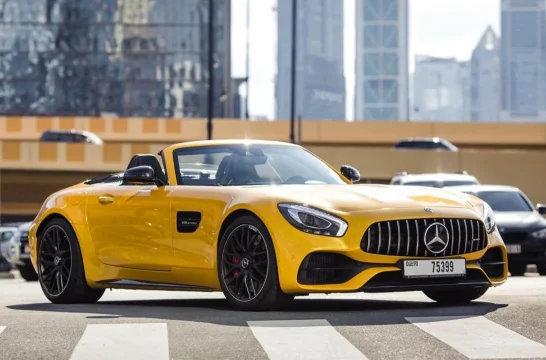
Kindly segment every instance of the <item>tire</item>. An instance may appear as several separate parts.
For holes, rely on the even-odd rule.
[[[512,262],[508,261],[509,273],[510,271],[511,276],[524,276],[525,273],[527,268],[527,264],[525,263],[520,263],[516,262],[510,263]]]
[[[38,279],[38,275],[34,269],[32,265],[17,265],[17,269],[19,270],[21,276],[25,281],[30,282],[37,281]]]
[[[468,288],[449,290],[426,290],[422,292],[431,299],[441,304],[448,305],[466,303],[470,302],[479,298],[485,294],[489,288],[487,287],[482,287],[478,288]]]
[[[247,311],[263,311],[279,309],[287,305],[294,299],[293,295],[283,293],[279,284],[276,254],[270,234],[264,224],[254,216],[242,216],[231,223],[224,233],[220,241],[217,254],[217,268],[220,285],[225,297],[232,307],[238,310]],[[254,253],[263,254],[254,256],[250,255],[241,257],[227,254],[235,251],[231,244],[235,244],[234,239],[238,231],[245,231],[246,228],[254,237],[261,236],[263,240],[253,241],[245,247],[249,249],[254,244]],[[245,289],[254,289],[251,295],[251,290],[247,290],[248,299],[240,299],[235,295],[236,290],[231,287],[240,284],[245,284],[245,279],[250,280]],[[264,260],[254,262],[260,256],[264,256],[267,260],[267,264],[258,271],[258,264],[266,262]],[[258,291],[254,285],[254,276],[262,278],[265,273],[265,280],[256,283]],[[248,268],[244,268],[244,259],[251,259],[247,264]],[[232,258],[233,263],[229,262],[226,257]],[[226,281],[226,277],[231,275],[231,279]]]
[[[97,289],[89,287],[86,280],[81,251],[77,237],[71,225],[65,220],[61,218],[57,218],[48,222],[39,240],[37,260],[38,262],[38,277],[43,293],[49,301],[55,304],[64,304],[95,303],[101,298],[106,289]],[[70,255],[69,259],[62,259],[65,265],[71,264],[68,274],[63,282],[61,291],[54,291],[50,288],[50,273],[56,273],[62,270],[44,271],[49,270],[49,266],[56,261],[57,255],[53,261],[46,260],[51,257],[42,255],[54,249],[48,246],[50,240],[46,240],[46,234],[54,232],[52,231],[57,231],[61,235],[64,246],[60,247],[70,251]],[[59,264],[54,266],[58,268]]]
[[[546,276],[546,263],[541,263],[543,264],[536,264],[537,270],[540,275],[545,276]]]

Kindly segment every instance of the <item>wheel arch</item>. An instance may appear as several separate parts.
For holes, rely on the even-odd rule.
[[[217,251],[219,251],[221,240],[228,227],[235,221],[239,218],[243,216],[251,216],[255,218],[261,222],[267,227],[265,224],[256,213],[248,209],[244,208],[240,208],[235,210],[228,215],[224,220],[218,233],[218,237],[216,243]]]

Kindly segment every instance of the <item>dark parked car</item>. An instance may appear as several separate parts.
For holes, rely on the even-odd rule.
[[[420,138],[410,138],[399,141],[394,147],[395,149],[412,150],[438,150],[455,151],[455,152],[460,150],[457,147],[447,140],[442,138],[434,137],[424,137]]]
[[[70,130],[48,130],[43,133],[40,138],[40,142],[56,142],[79,143],[84,143],[100,145],[103,144],[103,140],[95,134],[91,132],[86,131]]]
[[[546,205],[539,204],[535,207],[521,190],[515,187],[509,186],[485,185],[466,186],[453,187],[449,190],[456,190],[477,196],[489,204],[494,213],[496,224],[507,248],[509,270],[512,275],[523,275],[528,264],[535,264],[540,275],[546,275],[546,220],[543,216],[546,212]]]

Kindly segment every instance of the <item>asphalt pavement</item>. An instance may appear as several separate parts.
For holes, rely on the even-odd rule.
[[[266,359],[277,360],[327,359],[342,360],[371,359],[546,359],[546,276],[530,275],[523,277],[511,277],[504,286],[492,289],[480,300],[466,306],[440,307],[420,293],[319,295],[298,298],[289,310],[274,312],[239,312],[231,309],[221,294],[124,290],[107,291],[99,303],[91,305],[53,305],[46,300],[36,282],[28,283],[18,277],[0,279],[0,359],[105,360],[231,359],[252,360]]]

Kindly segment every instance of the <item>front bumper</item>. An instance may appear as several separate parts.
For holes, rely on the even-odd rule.
[[[535,239],[525,233],[507,233],[505,244],[506,244],[509,262],[517,262],[546,263],[546,239]]]
[[[450,256],[400,256],[368,253],[362,250],[361,243],[367,224],[361,226],[352,226],[343,238],[339,238],[305,234],[289,226],[278,227],[273,233],[275,249],[277,257],[280,286],[284,292],[296,294],[317,293],[418,291],[429,289],[444,289],[451,288],[495,286],[503,284],[508,276],[508,261],[506,248],[498,230],[486,235],[486,240],[478,250]],[[465,259],[466,275],[460,277],[404,278],[403,260],[440,260],[441,259]]]

